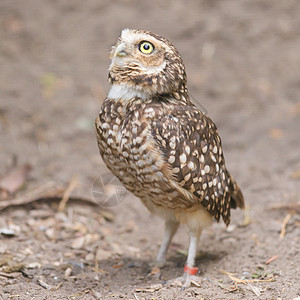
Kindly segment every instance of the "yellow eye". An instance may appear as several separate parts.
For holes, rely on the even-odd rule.
[[[154,45],[152,43],[144,41],[145,42],[141,42],[139,46],[139,50],[143,53],[145,54],[149,54],[153,52],[154,50]]]

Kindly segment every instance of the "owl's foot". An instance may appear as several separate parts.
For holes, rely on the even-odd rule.
[[[184,272],[183,276],[181,276],[175,279],[167,281],[172,285],[173,285],[181,287],[181,290],[184,290],[192,285],[199,287],[200,287],[201,279],[200,277],[196,276],[196,274],[198,270],[199,269],[195,267],[191,268],[186,265],[184,269]]]
[[[172,263],[165,260],[159,260],[161,261],[156,261],[149,264],[150,270],[149,274],[148,275],[152,276],[157,277],[159,278],[161,274],[161,269],[166,268],[164,267],[171,266],[172,264]]]
[[[170,283],[171,286],[177,286],[181,288],[181,290],[186,290],[184,289],[188,288],[193,285],[193,286],[200,287],[201,279],[201,278],[197,276],[184,273],[184,275],[179,277],[175,279],[169,280],[168,283]]]
[[[170,262],[164,259],[160,260],[158,260],[149,264],[149,265],[151,268],[152,269],[156,268],[155,269],[159,268],[157,269],[162,269],[166,267],[174,265],[171,263],[173,262]]]

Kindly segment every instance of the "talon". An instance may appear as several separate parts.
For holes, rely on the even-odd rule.
[[[180,287],[182,291],[191,286],[192,284],[198,287],[200,287],[199,281],[200,282],[201,280],[202,279],[194,275],[192,275],[188,273],[184,273],[184,275],[179,277],[175,279],[169,280],[168,283],[169,283],[173,286],[178,286]]]

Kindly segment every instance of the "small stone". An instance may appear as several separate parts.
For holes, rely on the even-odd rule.
[[[33,262],[31,263],[27,265],[26,264],[26,268],[31,269],[40,268],[41,266],[41,264],[37,262]]]
[[[96,259],[99,260],[105,260],[111,257],[111,252],[104,250],[100,248],[99,248],[96,253]]]
[[[72,270],[69,266],[65,271],[64,276],[66,278],[70,277],[71,273],[72,275]]]
[[[85,260],[88,261],[92,261],[96,258],[95,257],[93,253],[89,253],[85,256]]]
[[[85,236],[80,236],[82,237],[79,237],[74,240],[73,241],[71,245],[71,248],[76,249],[80,249],[84,246],[85,240]]]
[[[33,251],[28,247],[23,250],[22,251],[23,254],[27,256],[34,254],[33,253]]]

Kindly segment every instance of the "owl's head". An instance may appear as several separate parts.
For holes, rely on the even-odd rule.
[[[121,34],[117,42],[112,48],[110,53],[111,63],[109,69],[109,81],[114,85],[125,85],[151,96],[155,95],[172,94],[187,94],[186,83],[186,77],[185,68],[181,57],[177,50],[168,40],[148,31],[124,29]]]

